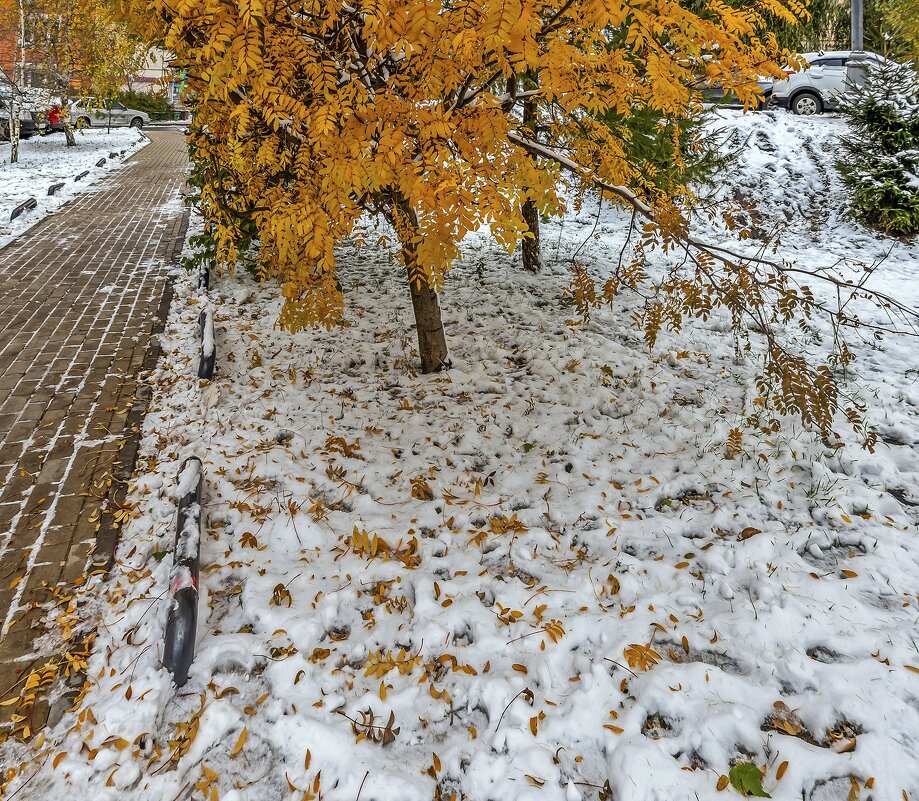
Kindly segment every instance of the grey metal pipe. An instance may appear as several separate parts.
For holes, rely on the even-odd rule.
[[[181,688],[187,681],[190,667],[194,657],[197,621],[199,562],[201,527],[201,511],[203,476],[201,459],[190,457],[182,465],[179,478],[176,538],[169,587],[169,604],[164,635],[165,641],[163,660],[164,665],[173,675],[176,686]]]
[[[864,34],[863,27],[863,0],[851,0],[851,40],[850,49],[853,51],[862,51]]]

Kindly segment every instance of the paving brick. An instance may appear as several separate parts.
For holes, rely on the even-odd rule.
[[[73,526],[76,522],[77,518],[68,516],[61,508],[61,503],[59,502],[56,508],[54,519],[56,523],[47,527],[44,537],[44,546],[55,546],[63,544],[69,548],[69,546],[73,540]],[[85,499],[80,498],[76,499],[67,498],[64,500],[77,500],[82,501]]]
[[[151,143],[134,157],[134,167],[108,175],[93,192],[81,196],[0,250],[0,697],[34,665],[36,638],[46,633],[37,604],[48,601],[48,585],[80,578],[93,556],[99,524],[88,519],[99,510],[105,493],[105,474],[135,453],[133,445],[121,457],[117,452],[146,352],[148,332],[157,328],[167,285],[167,274],[181,246],[184,214],[176,200],[187,178],[187,155],[183,136],[173,132],[154,132]],[[75,437],[85,435],[105,441],[92,447],[75,447]],[[8,585],[19,575],[24,576],[14,588]],[[6,716],[0,710],[0,728]]]
[[[23,421],[25,421],[38,423],[45,412],[46,407],[46,403],[34,402],[28,402],[18,417]]]
[[[34,485],[35,479],[30,475],[24,474],[14,467],[15,472],[12,478],[5,483],[3,487],[0,487],[0,498],[4,503],[16,501],[22,499],[25,493],[29,492]]]
[[[36,567],[47,564],[56,566],[58,570],[65,565],[69,555],[72,543],[69,539],[58,542],[51,542],[47,536],[46,536],[37,558]]]

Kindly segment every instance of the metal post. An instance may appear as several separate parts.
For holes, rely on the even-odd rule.
[[[851,0],[851,40],[850,49],[853,51],[863,51],[863,0]]]
[[[163,663],[173,675],[177,688],[186,684],[195,649],[198,601],[200,544],[202,522],[201,513],[203,478],[201,461],[196,457],[189,457],[182,465],[179,477],[179,492],[176,537],[172,567],[169,579],[169,600],[164,638]]]

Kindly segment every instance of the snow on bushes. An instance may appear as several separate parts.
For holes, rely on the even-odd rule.
[[[852,196],[854,209],[863,222],[891,234],[909,236],[919,232],[919,78],[913,65],[887,62],[881,66],[869,68],[865,85],[853,88],[841,110],[852,126],[852,132],[841,140],[841,153],[837,165]]]

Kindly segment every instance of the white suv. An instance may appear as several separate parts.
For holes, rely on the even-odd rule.
[[[885,63],[884,57],[868,52],[846,51],[817,52],[800,54],[810,64],[809,68],[799,72],[788,70],[788,78],[773,83],[772,103],[800,115],[813,115],[836,108],[838,97],[843,94],[852,86],[863,82],[866,67]]]

